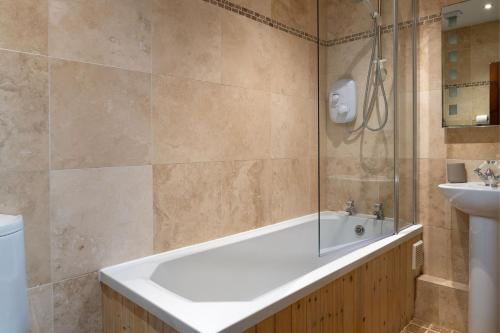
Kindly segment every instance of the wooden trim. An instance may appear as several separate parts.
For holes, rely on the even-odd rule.
[[[398,333],[413,319],[416,279],[420,272],[414,272],[411,267],[411,245],[421,239],[420,235],[390,250],[351,272],[346,274],[245,331],[245,333],[389,333]],[[154,316],[102,283],[103,327],[105,333],[172,333],[178,332]]]
[[[490,64],[490,125],[500,125],[500,105],[499,107],[500,101],[499,102],[500,95],[500,86],[499,82],[500,70],[500,62]]]

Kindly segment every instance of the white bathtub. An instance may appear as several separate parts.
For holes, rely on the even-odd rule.
[[[181,332],[239,332],[257,323],[283,308],[392,247],[421,232],[421,225],[412,226],[393,236],[393,223],[390,219],[379,221],[365,217],[349,217],[330,212],[323,212],[321,220],[321,242],[324,255],[318,256],[318,231],[317,214],[310,215],[224,238],[136,260],[101,270],[99,276],[101,281]],[[357,225],[364,227],[364,234],[360,237],[354,232]]]

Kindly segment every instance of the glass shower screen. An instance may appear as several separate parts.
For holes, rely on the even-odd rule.
[[[414,149],[415,103],[414,51],[416,3],[412,0],[318,0],[319,70],[319,87],[318,91],[319,111],[319,169],[319,255],[351,251],[375,240],[394,234],[404,227],[414,223],[415,197],[415,153]]]

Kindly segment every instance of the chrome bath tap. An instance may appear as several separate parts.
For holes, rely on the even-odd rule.
[[[377,217],[375,218],[378,220],[384,220],[385,218],[384,211],[384,207],[383,203],[378,203],[374,205],[374,208],[373,215]]]
[[[355,209],[354,200],[347,200],[345,206],[345,210],[344,210],[347,215],[351,216],[355,214]]]
[[[489,160],[484,162],[478,167],[474,171],[475,174],[479,176],[479,178],[483,181],[486,186],[497,187],[500,182],[500,174],[496,175],[494,170],[500,170],[500,167],[497,161],[493,161]]]

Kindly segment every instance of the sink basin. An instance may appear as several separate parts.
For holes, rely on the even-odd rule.
[[[444,195],[450,200],[451,204],[460,210],[470,215],[494,218],[498,219],[500,215],[500,187],[494,188],[486,186],[482,183],[476,182],[468,182],[470,183],[452,184],[441,184],[439,187]]]
[[[456,208],[470,214],[469,233],[469,310],[468,333],[499,333],[500,323],[498,318],[500,298],[499,287],[500,248],[499,244],[500,232],[499,220],[500,212],[500,188],[494,188],[486,186],[482,183],[469,182],[461,184],[442,184],[438,186],[442,192]]]

